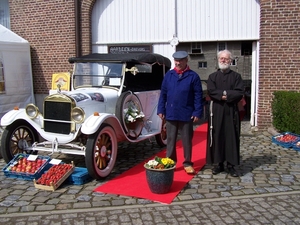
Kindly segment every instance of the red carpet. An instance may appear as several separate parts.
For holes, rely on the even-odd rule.
[[[183,160],[183,152],[181,140],[177,142],[177,157],[178,159],[176,169],[174,175],[174,180],[170,192],[165,194],[155,194],[151,192],[149,188],[146,180],[146,176],[145,172],[144,165],[147,161],[154,158],[154,156],[148,159],[125,172],[117,177],[98,187],[93,191],[98,192],[141,198],[150,200],[161,203],[170,204],[173,200],[184,187],[193,177],[193,175],[189,175],[185,172],[182,164]],[[207,128],[207,124],[198,126],[194,133],[193,144],[193,151],[192,160],[194,163],[194,169],[196,170],[197,174],[204,165],[205,165],[206,161],[206,150]],[[157,154],[155,154],[161,157],[165,157],[166,150],[164,150]]]

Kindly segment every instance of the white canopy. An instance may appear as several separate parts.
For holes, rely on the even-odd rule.
[[[4,26],[0,25],[0,62],[2,62],[4,77],[4,86],[5,90],[0,90],[0,117],[7,112],[11,110],[16,106],[20,108],[24,108],[28,103],[35,103],[33,91],[32,72],[31,63],[30,46],[29,42],[11,31]]]

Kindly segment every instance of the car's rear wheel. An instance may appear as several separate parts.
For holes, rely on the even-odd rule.
[[[38,141],[38,135],[31,125],[24,121],[15,121],[14,123],[6,127],[5,128],[2,135],[1,140],[1,154],[6,163],[7,163],[12,160],[14,156],[20,153],[33,154],[37,154],[37,151],[26,151],[26,147],[28,146],[32,146],[34,142]]]
[[[116,116],[119,120],[121,123],[122,127],[127,134],[127,136],[131,139],[135,139],[141,134],[144,124],[142,119],[138,120],[132,124],[126,123],[125,118],[125,114],[124,110],[128,108],[130,104],[134,104],[141,113],[142,109],[142,105],[139,99],[136,95],[131,92],[125,92],[121,94],[121,95],[118,99],[116,107]]]
[[[163,120],[162,122],[161,133],[156,135],[155,134],[156,141],[159,146],[164,147],[167,145],[167,139],[166,124],[166,120]]]
[[[113,169],[117,156],[117,148],[118,148],[116,135],[113,128],[106,124],[102,124],[99,129],[95,134],[90,135],[87,141],[86,150],[85,161],[87,169],[89,173],[93,178],[98,179],[103,178],[109,175]]]

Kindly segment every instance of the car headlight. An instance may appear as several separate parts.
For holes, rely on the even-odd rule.
[[[30,119],[34,119],[38,116],[39,112],[39,111],[38,107],[33,104],[28,104],[25,109],[26,113]]]
[[[78,107],[76,107],[72,109],[71,116],[72,120],[76,123],[81,123],[83,122],[85,118],[85,114],[82,108]]]

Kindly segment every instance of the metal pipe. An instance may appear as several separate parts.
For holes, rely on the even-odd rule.
[[[82,56],[81,55],[81,45],[80,40],[81,42],[80,33],[81,35],[80,28],[80,0],[74,0],[75,12],[75,44],[76,52],[75,50],[76,57]]]

